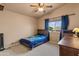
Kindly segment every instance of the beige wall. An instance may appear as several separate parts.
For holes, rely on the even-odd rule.
[[[5,11],[0,11],[0,33],[4,33],[4,39],[5,47],[7,47],[12,43],[17,41],[21,38],[30,36],[35,34],[36,32],[37,27],[36,24],[37,23],[35,18],[23,15],[22,15],[9,11],[5,10],[7,11],[3,10]]]
[[[69,25],[69,29],[73,29],[75,27],[79,27],[79,4],[66,4],[62,6],[61,7],[51,12],[51,13],[44,16],[38,20],[38,28],[40,29],[44,29],[44,22],[45,24],[44,19],[49,18],[51,18],[63,15],[68,14],[76,13],[75,14],[77,15],[69,16],[70,23]]]
[[[0,32],[3,33],[4,33],[4,37],[5,47],[9,46],[12,42],[16,42],[17,41],[21,38],[23,37],[27,37],[35,34],[36,33],[37,25],[37,20],[35,18],[23,15],[15,13],[10,11],[4,10],[5,11],[0,11]],[[38,28],[40,29],[44,29],[44,19],[49,18],[51,18],[59,16],[66,14],[76,13],[74,14],[77,14],[69,17],[70,20],[69,29],[73,29],[75,27],[79,27],[79,4],[67,4],[63,6],[62,6],[56,10],[51,12],[51,13],[46,15],[39,19],[38,20]]]

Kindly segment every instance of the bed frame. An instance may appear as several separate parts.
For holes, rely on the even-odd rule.
[[[48,36],[47,41],[48,39],[48,41],[44,42],[45,43],[49,41],[49,35],[49,32],[46,30],[42,29],[38,29],[37,32],[37,34],[43,34],[47,36]],[[28,44],[24,43],[23,44],[23,45],[29,47]],[[35,47],[38,46],[37,44]],[[41,45],[40,43],[39,45]],[[30,49],[32,49],[31,47]]]
[[[38,29],[37,32],[37,34],[43,34],[48,36],[48,41],[49,39],[49,32],[47,30],[43,29]]]

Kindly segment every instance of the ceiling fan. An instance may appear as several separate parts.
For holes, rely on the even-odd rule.
[[[34,8],[35,8],[34,12],[36,12],[40,11],[45,12],[45,8],[52,8],[54,6],[50,5],[46,5],[43,3],[39,3],[36,5],[29,5]]]

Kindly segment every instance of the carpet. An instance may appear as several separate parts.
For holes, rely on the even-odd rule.
[[[48,42],[46,43],[45,43],[35,48],[34,47],[31,51],[29,48],[19,44],[19,45],[13,47],[9,49],[2,51],[0,51],[0,56],[59,56],[59,47],[57,45],[53,45]]]

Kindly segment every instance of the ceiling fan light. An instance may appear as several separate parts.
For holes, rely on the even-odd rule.
[[[38,11],[44,11],[44,9],[42,8],[38,8]]]

